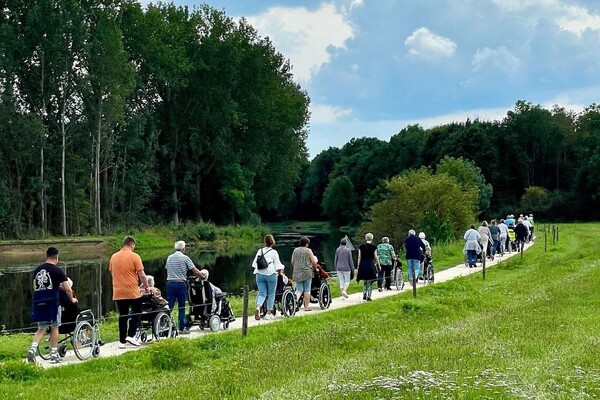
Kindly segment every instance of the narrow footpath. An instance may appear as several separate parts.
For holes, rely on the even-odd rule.
[[[308,315],[315,315],[367,302],[362,299],[362,292],[359,293],[349,294],[347,300],[342,297],[332,299],[330,307],[325,310],[321,310],[319,306],[314,304],[311,305],[312,311],[306,312],[302,310],[296,313],[292,318],[302,317]],[[435,273],[435,284],[445,282],[463,276],[467,276],[473,274],[481,274],[482,267],[473,268],[469,268],[463,264],[441,271]],[[152,345],[153,342],[145,343],[139,347],[135,347],[128,344],[125,349],[118,349],[118,342],[105,343],[101,348],[99,358],[113,357],[118,356],[127,352],[141,350]],[[79,361],[72,350],[68,350],[61,364],[52,364],[48,361],[42,360],[38,355],[37,360],[39,365],[45,368],[81,363],[89,361]],[[379,292],[375,289],[372,294],[373,301],[402,293],[408,291],[412,291],[412,286],[406,282],[403,290],[390,290]],[[274,320],[262,320],[256,321],[253,316],[253,308],[252,304],[249,308],[248,328],[255,326],[278,322],[288,318],[278,314]],[[184,339],[193,339],[204,335],[217,334],[225,331],[221,329],[217,332],[211,332],[208,328],[203,331],[195,326],[188,335],[182,335],[177,337]],[[494,266],[512,257],[519,256],[519,253],[514,252],[512,253],[507,253],[502,257],[496,257],[494,261],[487,260],[486,265],[486,269]],[[236,316],[236,321],[231,323],[228,331],[235,330],[241,330],[242,326],[242,316]],[[525,245],[524,252],[532,246],[534,242]],[[421,282],[417,284],[417,288],[429,285]]]

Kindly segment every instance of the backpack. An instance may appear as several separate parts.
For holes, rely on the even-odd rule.
[[[263,251],[261,248],[261,254],[258,255],[256,260],[257,268],[258,270],[262,270],[268,268],[269,262],[268,263],[264,256],[265,254],[272,250],[273,249],[270,249],[263,253]]]

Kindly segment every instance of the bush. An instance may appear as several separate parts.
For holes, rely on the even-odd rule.
[[[189,367],[193,365],[193,360],[187,347],[189,343],[179,340],[163,340],[150,345],[149,352],[150,360],[152,367],[162,371],[167,371],[176,370]]]
[[[0,364],[0,380],[21,381],[26,381],[31,379],[36,378],[41,374],[41,368],[35,364],[24,363],[23,361],[19,360],[12,360],[4,363]]]
[[[478,197],[477,191],[473,188],[465,189],[452,177],[446,174],[433,174],[426,167],[416,171],[412,171],[393,178],[387,182],[388,195],[381,201],[373,205],[368,214],[369,220],[361,226],[361,235],[368,230],[378,237],[389,236],[391,243],[402,243],[406,237],[409,229],[422,230],[430,237],[442,241],[448,240],[448,236],[455,238],[461,237],[466,227],[473,221]]]
[[[194,242],[199,240],[204,241],[214,241],[216,238],[216,229],[214,224],[210,223],[198,223],[196,224],[185,224],[179,225],[174,228],[178,240],[183,240],[187,242]]]

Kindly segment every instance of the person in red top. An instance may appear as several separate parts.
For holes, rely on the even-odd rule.
[[[127,342],[136,347],[141,345],[135,336],[138,327],[142,310],[142,302],[138,280],[141,281],[141,286],[144,290],[148,288],[147,276],[145,274],[143,265],[140,256],[134,252],[136,242],[134,238],[130,236],[126,236],[123,241],[122,249],[112,255],[109,264],[109,268],[112,277],[113,291],[113,299],[116,302],[119,314],[119,349],[125,348]]]

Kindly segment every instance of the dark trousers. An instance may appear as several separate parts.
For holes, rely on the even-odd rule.
[[[390,289],[391,285],[391,275],[392,265],[385,265],[381,264],[381,269],[378,273],[378,277],[377,281],[379,289],[383,288],[383,283],[385,278],[385,287],[386,289]]]
[[[180,331],[184,329],[185,325],[185,307],[187,295],[187,285],[185,282],[173,281],[167,281],[167,292],[166,294],[170,309],[173,310],[176,301],[178,305],[178,327]]]
[[[117,307],[119,314],[119,340],[121,343],[125,343],[126,337],[135,337],[139,325],[140,317],[142,310],[142,301],[141,297],[136,299],[128,299],[116,300]],[[130,319],[129,328],[127,326]],[[130,317],[130,309],[132,314]]]

